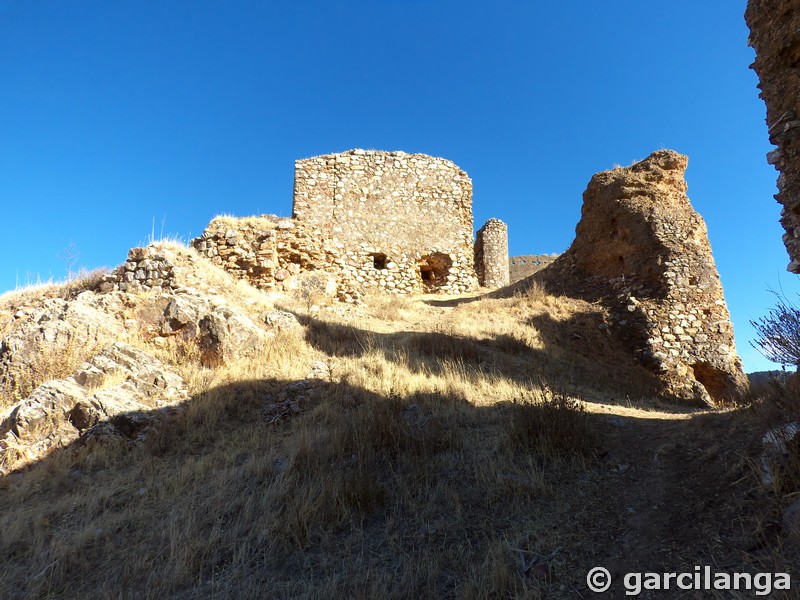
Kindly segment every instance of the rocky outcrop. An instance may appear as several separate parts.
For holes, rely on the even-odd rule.
[[[623,337],[640,359],[661,377],[666,395],[681,399],[704,401],[709,404],[721,404],[738,397],[747,389],[747,380],[735,348],[732,326],[703,220],[689,202],[684,174],[688,161],[686,157],[670,150],[662,150],[631,166],[598,173],[592,179],[585,193],[581,219],[576,228],[576,237],[570,248],[553,263],[534,276],[552,289],[607,303],[616,317],[609,331]]]
[[[769,153],[767,158],[781,173],[778,179],[778,193],[775,197],[782,204],[781,223],[785,230],[783,240],[791,260],[787,270],[800,274],[800,4],[795,0],[749,0],[745,17],[751,32],[749,43],[757,53],[753,67],[760,79],[760,97],[764,100],[767,110],[766,120],[770,140],[777,148]]]
[[[78,439],[82,434],[92,437],[115,435],[129,437],[140,436],[158,413],[153,410],[185,400],[188,396],[183,379],[168,367],[149,354],[125,343],[115,343],[82,365],[69,377],[44,383],[29,396],[12,408],[9,415],[0,423],[0,474],[5,469],[18,467],[41,457],[53,449],[64,446]]]
[[[13,381],[30,375],[31,371],[42,366],[38,364],[46,357],[60,356],[63,361],[68,354],[89,352],[114,340],[126,340],[129,332],[124,317],[127,306],[126,299],[117,295],[100,295],[88,290],[71,299],[49,298],[17,310],[11,322],[6,325],[0,344],[0,382],[13,389]]]
[[[203,316],[198,323],[198,343],[201,354],[201,362],[206,366],[212,367],[222,364],[228,360],[256,352],[268,339],[267,334],[246,315],[229,307],[220,307]]]
[[[252,299],[232,291],[235,281],[225,272],[216,268],[187,248],[155,245],[131,250],[128,261],[99,283],[97,291],[84,291],[73,297],[36,299],[14,310],[0,330],[0,396],[9,395],[18,399],[49,378],[65,376],[75,366],[109,344],[119,341],[162,344],[170,337],[197,344],[206,366],[216,365],[254,352],[273,335],[272,329],[291,329],[293,316],[269,311],[262,315],[252,307]],[[0,397],[0,407],[14,402],[10,397]]]

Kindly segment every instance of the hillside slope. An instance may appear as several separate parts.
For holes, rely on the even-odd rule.
[[[91,344],[56,346],[48,361],[28,364],[26,384],[4,387],[5,412],[47,379],[68,377],[106,343],[122,343],[159,361],[185,384],[183,396],[103,417],[56,438],[69,425],[56,414],[31,428],[31,438],[57,440],[41,456],[6,453],[6,473],[0,480],[0,598],[263,598],[490,598],[589,598],[585,575],[593,566],[606,566],[617,579],[612,591],[625,596],[618,577],[629,571],[691,571],[697,563],[727,571],[796,570],[797,557],[779,523],[786,486],[776,492],[761,487],[755,467],[762,433],[775,416],[760,408],[697,411],[658,399],[658,383],[607,332],[608,315],[599,304],[549,295],[535,286],[506,299],[483,296],[368,297],[363,305],[342,305],[300,289],[295,296],[270,296],[230,280],[196,257],[192,291],[92,293],[75,304],[83,290],[50,290],[70,306],[123,306],[119,329],[100,327]],[[253,325],[259,342],[209,356],[208,336],[198,323],[222,311]],[[31,293],[2,298],[2,338],[15,337],[46,299]],[[84,392],[90,397],[138,379],[118,369]],[[172,300],[196,296],[198,311],[178,328]],[[57,358],[67,349],[75,356],[69,361]]]

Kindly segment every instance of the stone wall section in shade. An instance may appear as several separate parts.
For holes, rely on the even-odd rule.
[[[556,254],[545,254],[541,255],[534,255],[514,256],[509,258],[510,283],[515,283],[530,276],[554,262],[560,256]]]
[[[751,32],[749,43],[756,51],[756,59],[752,67],[760,78],[760,97],[765,101],[767,112],[766,120],[770,142],[777,147],[767,155],[767,160],[780,171],[777,183],[778,193],[775,197],[782,206],[780,221],[785,231],[782,237],[791,261],[786,269],[794,273],[800,273],[800,2],[796,0],[749,0],[745,17]]]
[[[489,288],[499,288],[509,285],[508,226],[499,219],[491,218],[477,231],[475,243],[475,267],[478,280],[481,286]]]

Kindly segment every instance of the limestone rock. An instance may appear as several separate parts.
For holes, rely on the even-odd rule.
[[[747,380],[735,348],[732,326],[708,239],[705,223],[689,202],[684,174],[688,161],[686,157],[670,150],[660,150],[634,165],[595,174],[587,188],[574,242],[557,260],[534,276],[550,288],[607,303],[616,316],[617,324],[611,328],[624,338],[634,353],[660,377],[666,396],[718,405],[740,397],[747,389]]]
[[[32,370],[39,359],[45,346],[49,353],[66,353],[70,347],[76,351],[106,345],[116,339],[126,339],[126,330],[121,316],[124,312],[124,299],[118,296],[97,294],[91,291],[86,291],[69,300],[58,298],[45,299],[35,306],[30,307],[11,323],[4,338],[0,340],[0,380],[13,380],[26,370]]]
[[[158,360],[133,346],[119,342],[113,344],[82,365],[69,378],[46,382],[14,407],[0,425],[0,473],[10,465],[17,467],[42,456],[52,449],[64,446],[78,439],[81,434],[96,427],[101,427],[92,434],[97,437],[100,430],[126,435],[132,433],[131,423],[135,423],[137,432],[153,421],[153,409],[185,400],[188,396],[182,378]],[[127,424],[128,431],[119,432],[121,424]],[[119,424],[108,423],[119,418]]]
[[[268,326],[281,331],[289,331],[298,328],[300,324],[296,316],[289,312],[278,310],[273,310],[268,312],[264,316],[264,321]]]
[[[248,317],[242,313],[226,307],[220,307],[203,317],[198,324],[199,335],[198,342],[201,351],[202,361],[206,366],[215,366],[233,358],[254,352],[269,339],[265,332]]]
[[[798,434],[800,434],[800,422],[795,421],[773,428],[762,437],[762,451],[761,460],[762,482],[765,486],[773,487],[778,480],[777,473],[791,463],[791,448],[796,451]]]

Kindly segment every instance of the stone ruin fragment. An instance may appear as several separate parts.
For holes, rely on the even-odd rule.
[[[268,215],[257,217],[215,219],[192,245],[199,253],[222,268],[262,289],[287,290],[302,284],[302,274],[313,271],[329,274],[334,294],[344,301],[357,301],[369,287],[400,294],[438,292],[456,294],[476,290],[479,284],[491,287],[508,284],[507,227],[496,219],[479,233],[478,246],[487,249],[476,266],[472,208],[472,184],[468,175],[451,161],[426,155],[358,149],[295,161],[292,219]],[[484,247],[483,234],[489,236]]]
[[[759,77],[761,94],[767,109],[767,124],[770,142],[778,147],[768,154],[768,161],[780,171],[776,198],[783,207],[781,213],[781,223],[785,230],[783,240],[791,260],[787,269],[794,273],[800,273],[800,3],[796,0],[749,0],[745,17],[751,32],[749,43],[757,53],[753,67]]]
[[[534,276],[549,288],[608,304],[614,319],[609,328],[609,333],[622,337],[644,364],[656,372],[663,383],[665,396],[720,405],[738,397],[747,390],[747,380],[735,348],[733,329],[709,243],[705,223],[689,202],[684,174],[689,159],[673,151],[662,150],[631,166],[594,174],[585,192],[581,217],[573,244],[564,254]]]

